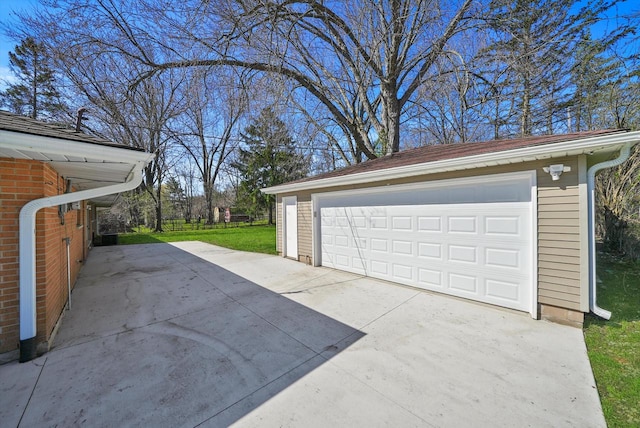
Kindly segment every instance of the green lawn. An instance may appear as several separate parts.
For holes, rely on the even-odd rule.
[[[612,318],[608,321],[600,320],[590,315],[585,319],[584,332],[589,355],[608,427],[640,427],[640,263],[620,260],[609,256],[602,256],[598,261],[598,276],[601,281],[598,285],[598,305],[612,312]]]
[[[246,251],[271,254],[276,254],[275,239],[275,226],[261,225],[242,225],[237,227],[236,226],[222,227],[211,229],[168,231],[159,233],[149,232],[120,234],[118,238],[119,244],[136,244],[166,242],[189,241],[200,241],[232,249]]]

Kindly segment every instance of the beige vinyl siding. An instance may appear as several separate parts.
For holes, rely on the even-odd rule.
[[[580,269],[581,276],[580,283],[581,289],[580,302],[581,312],[590,312],[589,293],[589,230],[588,213],[589,209],[588,200],[587,171],[587,155],[580,155],[578,158],[578,168],[579,192],[580,196],[579,205],[581,207],[579,223],[581,240],[580,243],[581,264]]]
[[[537,168],[538,190],[538,297],[539,303],[576,310],[580,310],[582,290],[581,277],[582,262],[581,247],[580,201],[579,170],[577,158],[553,160],[553,163],[562,163],[571,167],[571,171],[562,174],[560,180],[554,182],[548,174]]]
[[[283,223],[282,224],[283,214],[282,210],[283,208],[282,199],[282,195],[277,195],[276,202],[276,250],[278,254],[282,254],[282,251]]]
[[[299,261],[304,262],[308,264],[312,264],[312,209],[311,194],[299,194],[297,201],[297,214],[298,236],[298,257]]]

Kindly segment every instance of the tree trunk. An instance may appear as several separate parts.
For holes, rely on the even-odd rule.
[[[206,205],[207,219],[206,224],[210,225],[214,224],[215,220],[214,210],[213,203],[213,186],[211,182],[206,182],[204,186],[205,188],[205,199]]]
[[[161,185],[158,185],[156,193],[156,217],[155,232],[163,232],[162,223],[162,201],[161,197],[162,193],[162,189]]]
[[[154,227],[155,232],[163,232],[162,223],[162,183],[163,177],[162,164],[160,160],[156,159],[154,163],[154,172],[157,179],[157,185],[155,197],[156,219],[155,229]]]
[[[31,97],[32,108],[31,117],[33,119],[37,119],[37,95],[38,97],[37,88],[37,84],[38,74],[37,70],[39,61],[38,60],[38,55],[34,47],[34,57],[33,59],[34,63],[32,80]]]
[[[381,154],[386,155],[398,152],[400,149],[400,104],[397,98],[397,89],[393,87],[391,83],[383,83],[381,86],[381,93],[383,100],[384,109],[382,113],[383,117],[383,122],[386,128],[384,131],[387,134],[381,136],[383,145]]]
[[[523,90],[521,110],[521,136],[523,137],[531,135],[531,101],[530,97],[531,91],[530,83],[528,78],[526,77]]]

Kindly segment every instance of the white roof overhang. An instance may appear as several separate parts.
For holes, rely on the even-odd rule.
[[[146,165],[153,159],[154,155],[146,152],[131,149],[124,146],[106,145],[31,134],[0,129],[0,157],[41,161],[49,164],[63,177],[71,181],[72,185],[76,191],[92,189],[125,182],[135,167],[142,163]],[[110,205],[118,195],[108,195],[90,200],[98,205]]]
[[[391,168],[349,174],[324,178],[313,179],[274,186],[262,189],[263,194],[278,194],[340,186],[377,182],[416,176],[509,164],[580,155],[609,155],[620,150],[624,145],[630,143],[635,144],[640,142],[640,131],[604,135],[600,136],[520,148],[509,150],[413,164]]]

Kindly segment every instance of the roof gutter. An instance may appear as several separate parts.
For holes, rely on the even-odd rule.
[[[36,336],[37,330],[36,295],[36,215],[39,209],[80,201],[135,189],[141,184],[143,176],[144,161],[136,161],[125,182],[107,186],[33,200],[22,207],[19,218],[19,254],[20,290],[19,294],[20,300],[20,362],[28,362],[37,356]]]
[[[305,190],[310,190],[327,187],[358,184],[402,178],[425,174],[429,174],[512,163],[576,155],[595,152],[606,149],[613,150],[615,146],[625,144],[631,141],[640,142],[640,131],[635,132],[622,132],[594,137],[502,151],[409,165],[398,167],[344,175],[279,185],[261,189],[264,194],[275,194]]]
[[[587,172],[588,200],[589,245],[589,294],[590,308],[591,312],[598,316],[607,320],[611,318],[611,312],[597,306],[596,283],[596,267],[595,222],[595,176],[600,170],[617,166],[626,161],[629,157],[631,148],[634,143],[627,143],[621,148],[617,158],[592,165]]]

